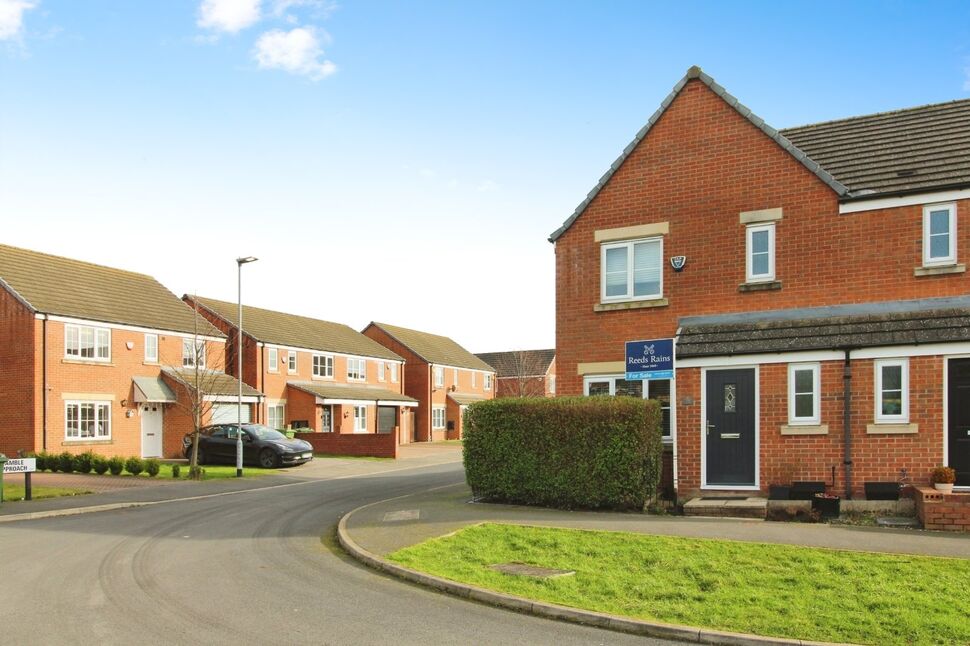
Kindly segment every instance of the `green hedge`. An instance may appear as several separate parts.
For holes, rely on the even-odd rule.
[[[549,399],[525,398],[504,398],[470,405],[465,413],[463,450],[467,481],[477,497],[506,502],[564,508],[642,509],[655,495],[660,481],[662,456],[661,413],[658,402],[624,397],[562,397]]]

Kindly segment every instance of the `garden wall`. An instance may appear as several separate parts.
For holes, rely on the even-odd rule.
[[[916,487],[914,493],[917,515],[926,530],[936,530],[970,532],[970,493],[944,493],[933,488],[925,487]]]
[[[367,457],[397,458],[397,438],[396,433],[357,433],[353,434],[329,433],[297,433],[295,437],[309,442],[313,447],[314,453]]]

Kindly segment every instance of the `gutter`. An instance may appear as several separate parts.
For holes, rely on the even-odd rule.
[[[860,194],[854,195],[850,193],[843,195],[838,198],[839,203],[861,202],[861,201],[899,197],[918,194],[933,193],[949,190],[954,190],[970,188],[970,183],[966,182],[957,182],[959,183],[944,184],[885,192],[879,192]]]

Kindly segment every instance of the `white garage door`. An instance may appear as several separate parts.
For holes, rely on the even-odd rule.
[[[233,423],[237,421],[238,408],[237,404],[216,403],[212,405],[211,414],[211,424],[226,423]],[[242,408],[242,423],[250,423],[250,410],[251,406],[245,403]]]

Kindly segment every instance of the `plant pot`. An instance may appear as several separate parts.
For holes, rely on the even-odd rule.
[[[866,500],[876,500],[895,501],[899,500],[900,494],[900,484],[897,482],[866,482],[864,485]]]
[[[840,514],[840,497],[838,496],[819,493],[813,496],[812,501],[812,507],[813,511],[818,511],[822,519],[838,518]]]
[[[769,500],[789,500],[791,487],[787,485],[769,485]]]
[[[934,483],[934,488],[939,491],[946,493],[952,493],[954,485],[954,483]]]
[[[812,500],[815,493],[825,493],[825,483],[821,481],[797,481],[792,483],[790,491],[790,500]]]

